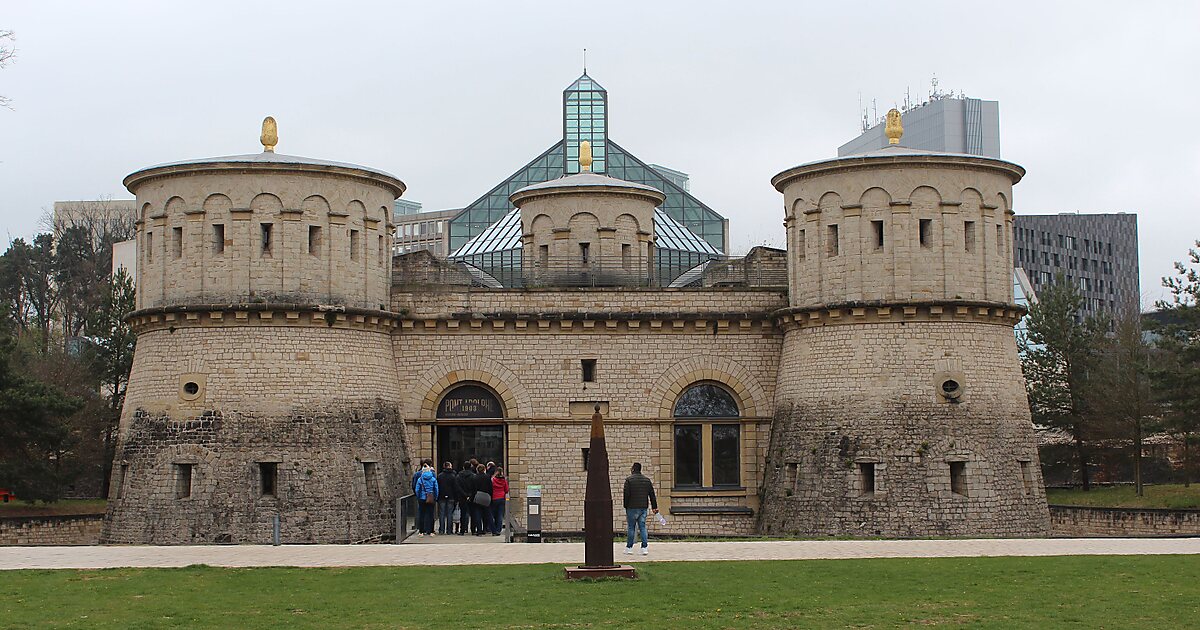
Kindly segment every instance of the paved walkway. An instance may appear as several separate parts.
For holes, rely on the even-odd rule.
[[[195,564],[229,567],[284,566],[313,567],[515,564],[577,564],[584,559],[583,543],[515,543],[496,545],[380,545],[182,546],[0,547],[0,569],[114,568],[119,567],[180,567]],[[1146,539],[1021,539],[721,542],[667,542],[650,544],[650,556],[620,554],[623,545],[614,545],[618,562],[661,561],[815,559],[939,557],[1200,554],[1200,538]]]

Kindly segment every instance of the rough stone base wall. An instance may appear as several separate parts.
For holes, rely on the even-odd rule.
[[[1052,535],[1067,537],[1087,537],[1200,536],[1200,510],[1141,509],[1133,508],[1108,508],[1050,505],[1049,509]]]
[[[138,411],[119,445],[110,501],[102,542],[170,544],[211,543],[271,543],[274,517],[280,516],[282,543],[327,543],[352,542],[394,534],[394,500],[410,485],[403,461],[405,454],[404,428],[395,408],[381,403],[371,407],[349,402],[310,409],[297,409],[287,415],[211,411],[202,416],[179,420]],[[277,470],[275,495],[263,495],[259,462],[275,462]],[[192,465],[190,496],[179,497],[178,464]],[[374,477],[368,481],[363,462],[374,462]]]
[[[94,545],[99,542],[103,516],[98,515],[80,515],[17,517],[0,519],[0,545],[35,546],[86,545]]]
[[[1020,536],[1049,534],[1049,525],[1035,442],[1011,328],[977,322],[905,322],[815,327],[789,331],[785,337],[777,389],[776,414],[768,456],[761,528],[767,534],[911,537],[938,536]],[[960,403],[949,403],[936,392],[938,372],[953,370],[966,389]],[[951,487],[951,463],[961,463],[965,475],[958,493]],[[862,466],[874,465],[874,492],[863,492]]]

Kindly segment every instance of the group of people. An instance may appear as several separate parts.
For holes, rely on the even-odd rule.
[[[449,534],[482,536],[489,533],[496,536],[502,534],[506,502],[509,496],[509,485],[502,468],[490,461],[483,465],[473,458],[456,471],[450,462],[445,462],[441,471],[435,474],[432,460],[425,459],[413,478],[413,489],[419,505],[417,525],[419,537],[434,536],[434,513],[438,514],[437,534]],[[648,545],[646,521],[648,514],[659,515],[656,494],[651,480],[642,473],[642,465],[634,462],[623,486],[623,506],[626,512],[627,528],[625,554],[632,554],[635,543],[640,537],[642,555],[648,555]],[[659,517],[661,523],[665,523],[665,518]]]
[[[456,470],[451,462],[444,462],[441,470],[435,473],[432,460],[425,459],[413,478],[413,490],[419,505],[417,523],[418,537],[434,536],[434,517],[437,513],[437,534],[477,535],[501,535],[504,524],[506,503],[509,496],[509,485],[503,469],[494,462],[481,463],[473,458]]]

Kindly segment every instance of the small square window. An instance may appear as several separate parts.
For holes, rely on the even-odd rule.
[[[958,462],[949,462],[950,473],[951,489],[952,493],[967,497],[968,491],[966,480],[966,462],[960,461]]]
[[[919,219],[919,242],[922,247],[932,247],[932,219]]]
[[[273,224],[269,223],[260,223],[261,239],[261,257],[271,257],[272,253],[272,238]]]
[[[871,462],[859,462],[858,469],[859,494],[862,496],[874,496],[876,485],[875,471],[875,463]]]
[[[596,369],[597,359],[582,359],[581,362],[582,382],[588,383],[596,381]]]
[[[276,496],[277,490],[277,475],[278,471],[276,462],[261,462],[258,464],[260,476],[260,494],[263,496]]]
[[[193,464],[188,463],[174,464],[175,472],[175,494],[176,498],[186,498],[190,497],[192,490],[192,472]]]

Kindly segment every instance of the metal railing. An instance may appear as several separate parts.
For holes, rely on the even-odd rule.
[[[408,537],[415,533],[417,529],[416,522],[418,511],[418,507],[415,494],[410,493],[397,499],[395,512],[396,516],[396,530],[395,543],[400,544]]]
[[[393,266],[393,282],[402,285],[472,286],[498,288],[589,287],[787,287],[787,260],[781,255],[751,255],[735,258],[661,251],[654,258],[613,256],[569,256],[524,258],[518,250],[447,260],[424,259],[420,264],[401,263]]]

